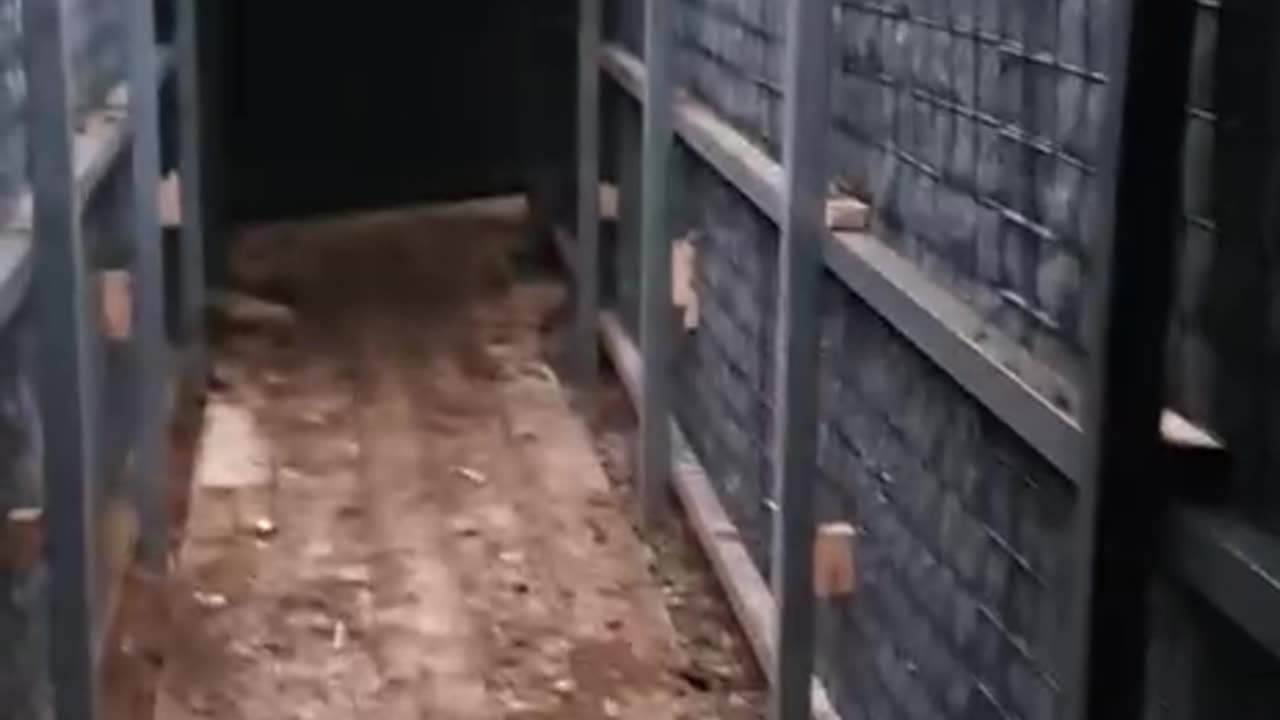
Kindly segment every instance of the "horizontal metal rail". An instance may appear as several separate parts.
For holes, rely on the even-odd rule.
[[[868,234],[827,233],[823,250],[828,269],[921,351],[1067,477],[1078,483],[1087,475],[1084,435],[1080,423],[1007,367],[1017,365],[1015,344],[992,333],[974,310],[929,279],[922,271]],[[775,223],[781,218],[783,167],[698,101],[683,97],[675,101],[673,124],[677,136]],[[602,49],[600,60],[603,71],[639,102],[648,78],[643,63],[620,46],[611,44]]]

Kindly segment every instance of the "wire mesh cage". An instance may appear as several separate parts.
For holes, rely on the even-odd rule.
[[[1170,381],[1171,401],[1187,416],[1210,425],[1214,424],[1213,400],[1209,396],[1213,359],[1212,342],[1205,334],[1204,308],[1213,258],[1220,234],[1214,204],[1215,148],[1218,124],[1217,119],[1214,76],[1216,67],[1215,58],[1218,42],[1220,9],[1216,4],[1200,3],[1199,7],[1193,68],[1189,88],[1190,104],[1187,111],[1184,156],[1183,210],[1184,230],[1178,242],[1180,275],[1171,317],[1170,352]]]
[[[776,232],[769,221],[691,156],[681,166],[691,206],[685,235],[695,244],[694,290],[698,298],[698,329],[684,338],[673,379],[679,389],[676,412],[760,571],[769,574],[772,531],[777,505],[773,487],[774,326],[777,310]]]
[[[40,412],[36,398],[35,358],[29,302],[0,326],[0,521],[44,507],[44,485],[42,480],[43,434]],[[48,624],[46,610],[46,578],[43,568],[38,565],[0,572],[0,685],[0,706],[15,717],[40,717],[47,705],[49,686],[45,669]],[[20,0],[0,1],[0,226],[7,227],[13,220],[22,194],[27,189],[26,85]]]
[[[124,21],[126,0],[70,0],[66,16],[74,88],[74,97],[77,109],[83,111],[102,104],[109,93],[124,81],[127,63],[127,47]]]
[[[1080,378],[1084,343],[1082,296],[1089,272],[1087,252],[1100,221],[1093,192],[1108,85],[1102,71],[1109,40],[1105,25],[1107,3],[1069,0],[1041,3],[912,2],[899,4],[841,0],[838,6],[839,62],[834,98],[836,179],[876,208],[880,238],[917,263],[956,294],[972,303],[991,323],[1073,380]]]
[[[0,519],[43,507],[45,496],[41,470],[44,450],[41,416],[36,398],[35,358],[33,350],[29,312],[25,310],[0,330]],[[45,668],[48,631],[46,573],[40,565],[0,573],[0,650],[0,706],[13,717],[42,717],[50,689]]]
[[[677,13],[676,58],[681,82],[691,94],[716,110],[720,116],[750,137],[775,157],[781,154],[782,59],[785,31],[783,14],[786,4],[762,0],[680,0]]]
[[[25,185],[26,149],[24,132],[26,108],[26,77],[23,67],[22,38],[19,0],[7,0],[0,4],[0,219],[7,220],[13,203]]]
[[[623,46],[638,57],[643,57],[644,19],[645,3],[631,2],[611,2],[606,3],[604,21],[604,37]]]
[[[88,571],[88,645],[100,649],[107,628],[113,590],[136,537],[138,522],[129,475],[138,432],[138,357],[133,339],[111,340],[102,329],[101,270],[126,268],[132,259],[134,194],[125,103],[130,61],[126,21],[129,0],[74,0],[57,4],[69,63],[64,69],[40,65],[58,54],[35,52],[30,43],[54,41],[25,31],[22,0],[0,1],[0,228],[6,253],[66,239],[41,235],[46,225],[31,222],[39,191],[33,161],[56,150],[43,143],[72,142],[71,206],[82,249],[68,257],[85,259],[84,266],[65,269],[65,274],[79,273],[85,297],[86,327],[67,331],[87,331],[87,388],[96,395],[85,405],[94,412],[87,439],[95,446],[88,454],[102,463],[88,470],[82,533]],[[0,477],[0,519],[12,520],[12,511],[42,513],[44,525],[54,529],[53,480],[43,477],[45,439],[63,440],[61,425],[44,432],[48,423],[36,401],[39,361],[35,339],[50,332],[27,299],[19,296],[17,312],[4,318],[0,338],[0,461],[7,469]],[[68,628],[49,625],[47,569],[40,556],[0,574],[0,629],[7,653],[0,660],[0,704],[23,717],[45,717],[49,706],[46,651],[51,641],[79,643],[81,638],[56,637]],[[28,81],[39,64],[46,79],[64,73],[70,80],[71,107],[48,115],[51,107],[36,108],[28,98]],[[37,269],[15,272],[5,255],[5,293],[21,274],[51,280]],[[56,130],[68,119],[76,137],[60,137]],[[103,124],[94,119],[110,104],[113,119]],[[72,282],[60,279],[52,284],[71,292]],[[28,254],[22,265],[35,264]],[[54,22],[42,30],[58,29]]]

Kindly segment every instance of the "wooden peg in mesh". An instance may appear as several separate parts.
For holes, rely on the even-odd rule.
[[[134,312],[133,283],[131,273],[125,270],[103,270],[98,272],[98,282],[100,294],[101,330],[108,339],[116,341],[127,341],[132,334]]]
[[[819,598],[831,598],[851,595],[855,592],[857,583],[856,544],[856,530],[849,522],[819,524],[816,533],[814,551],[814,595]]]

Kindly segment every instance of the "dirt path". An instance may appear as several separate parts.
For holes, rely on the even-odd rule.
[[[285,333],[233,333],[218,345],[219,375],[226,385],[212,402],[250,417],[268,458],[263,482],[197,488],[174,606],[159,703],[161,720],[373,717],[454,720],[489,718],[757,718],[758,680],[721,608],[691,616],[671,576],[695,577],[699,571],[671,570],[636,538],[623,497],[606,477],[585,427],[569,410],[564,389],[544,361],[543,332],[564,300],[557,284],[511,281],[507,258],[520,230],[519,218],[465,214],[266,233],[267,245],[250,245],[255,286],[285,297],[297,311],[297,327]]]

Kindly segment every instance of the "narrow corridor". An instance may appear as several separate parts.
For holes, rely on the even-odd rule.
[[[296,318],[222,331],[216,358],[221,389],[211,397],[174,612],[170,654],[161,680],[159,718],[196,718],[604,718],[757,717],[758,698],[730,690],[754,674],[740,647],[701,688],[651,569],[654,554],[637,540],[622,499],[606,478],[586,427],[570,410],[564,389],[543,359],[543,335],[565,297],[558,283],[514,281],[508,254],[522,227],[517,220],[464,215],[435,217],[408,224],[389,218],[327,225],[320,232],[265,231],[261,243],[246,241],[239,273],[253,291],[284,300]]]

